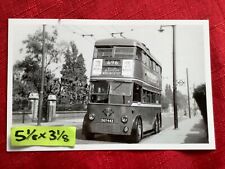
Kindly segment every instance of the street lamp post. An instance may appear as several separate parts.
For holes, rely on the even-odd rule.
[[[165,30],[162,28],[167,27],[172,27],[173,39],[172,44],[173,42],[173,99],[174,115],[174,128],[177,129],[178,127],[178,121],[177,104],[177,99],[176,95],[177,91],[176,76],[176,25],[161,25],[159,31],[159,32],[163,32]]]

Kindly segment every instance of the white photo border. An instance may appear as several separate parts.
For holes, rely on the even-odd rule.
[[[69,150],[67,151],[80,150],[211,150],[216,149],[214,128],[213,109],[212,89],[211,76],[210,52],[209,37],[209,20],[90,20],[68,19],[10,19],[8,21],[8,67],[7,90],[7,147],[7,151],[62,151]],[[193,144],[119,144],[115,143],[111,144],[76,144],[73,148],[67,147],[46,147],[38,146],[19,148],[12,148],[10,145],[10,132],[12,125],[12,93],[13,85],[12,81],[13,75],[13,61],[12,63],[13,55],[13,39],[16,37],[13,37],[13,31],[18,24],[40,24],[57,25],[60,20],[60,24],[71,25],[75,24],[84,26],[87,25],[95,25],[99,24],[104,25],[125,25],[129,24],[142,25],[170,25],[174,24],[179,25],[202,25],[204,28],[204,49],[205,57],[204,55],[205,65],[205,74],[207,101],[208,134],[209,143],[205,144],[201,144],[197,143]]]

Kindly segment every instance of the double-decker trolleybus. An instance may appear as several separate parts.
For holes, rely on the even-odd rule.
[[[90,91],[89,102],[87,106],[87,112],[84,118],[82,131],[87,139],[93,139],[95,134],[126,135],[129,139],[130,142],[138,143],[144,134],[152,130],[156,133],[160,132],[161,122],[161,101],[162,75],[161,77],[162,69],[160,63],[152,56],[148,48],[142,43],[135,40],[127,39],[114,38],[112,39],[105,39],[96,41],[91,73],[90,80]]]

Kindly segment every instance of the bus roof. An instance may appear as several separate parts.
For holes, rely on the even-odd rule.
[[[95,43],[96,48],[98,46],[136,46],[144,50],[161,68],[161,65],[159,61],[155,58],[154,57],[150,52],[150,51],[145,45],[145,44],[140,42],[136,40],[131,39],[117,38],[112,38],[108,39],[105,39],[97,40]]]

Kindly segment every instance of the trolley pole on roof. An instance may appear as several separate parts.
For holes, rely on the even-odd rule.
[[[189,118],[191,118],[191,114],[190,105],[190,100],[189,87],[189,79],[188,72],[188,68],[186,68],[187,84],[187,88],[188,100],[188,108],[189,114]]]
[[[178,127],[178,121],[177,104],[177,96],[176,98],[177,92],[177,88],[176,71],[176,25],[161,25],[159,31],[159,32],[163,32],[165,30],[162,28],[167,27],[172,27],[172,32],[173,36],[172,40],[173,46],[173,60],[172,58],[173,62],[173,99],[174,115],[174,128],[177,129]]]
[[[37,124],[38,126],[41,125],[42,113],[43,98],[44,84],[45,70],[44,65],[45,67],[45,26],[47,25],[43,25],[43,38],[42,53],[42,61],[41,76],[41,87],[39,101],[38,116]]]

